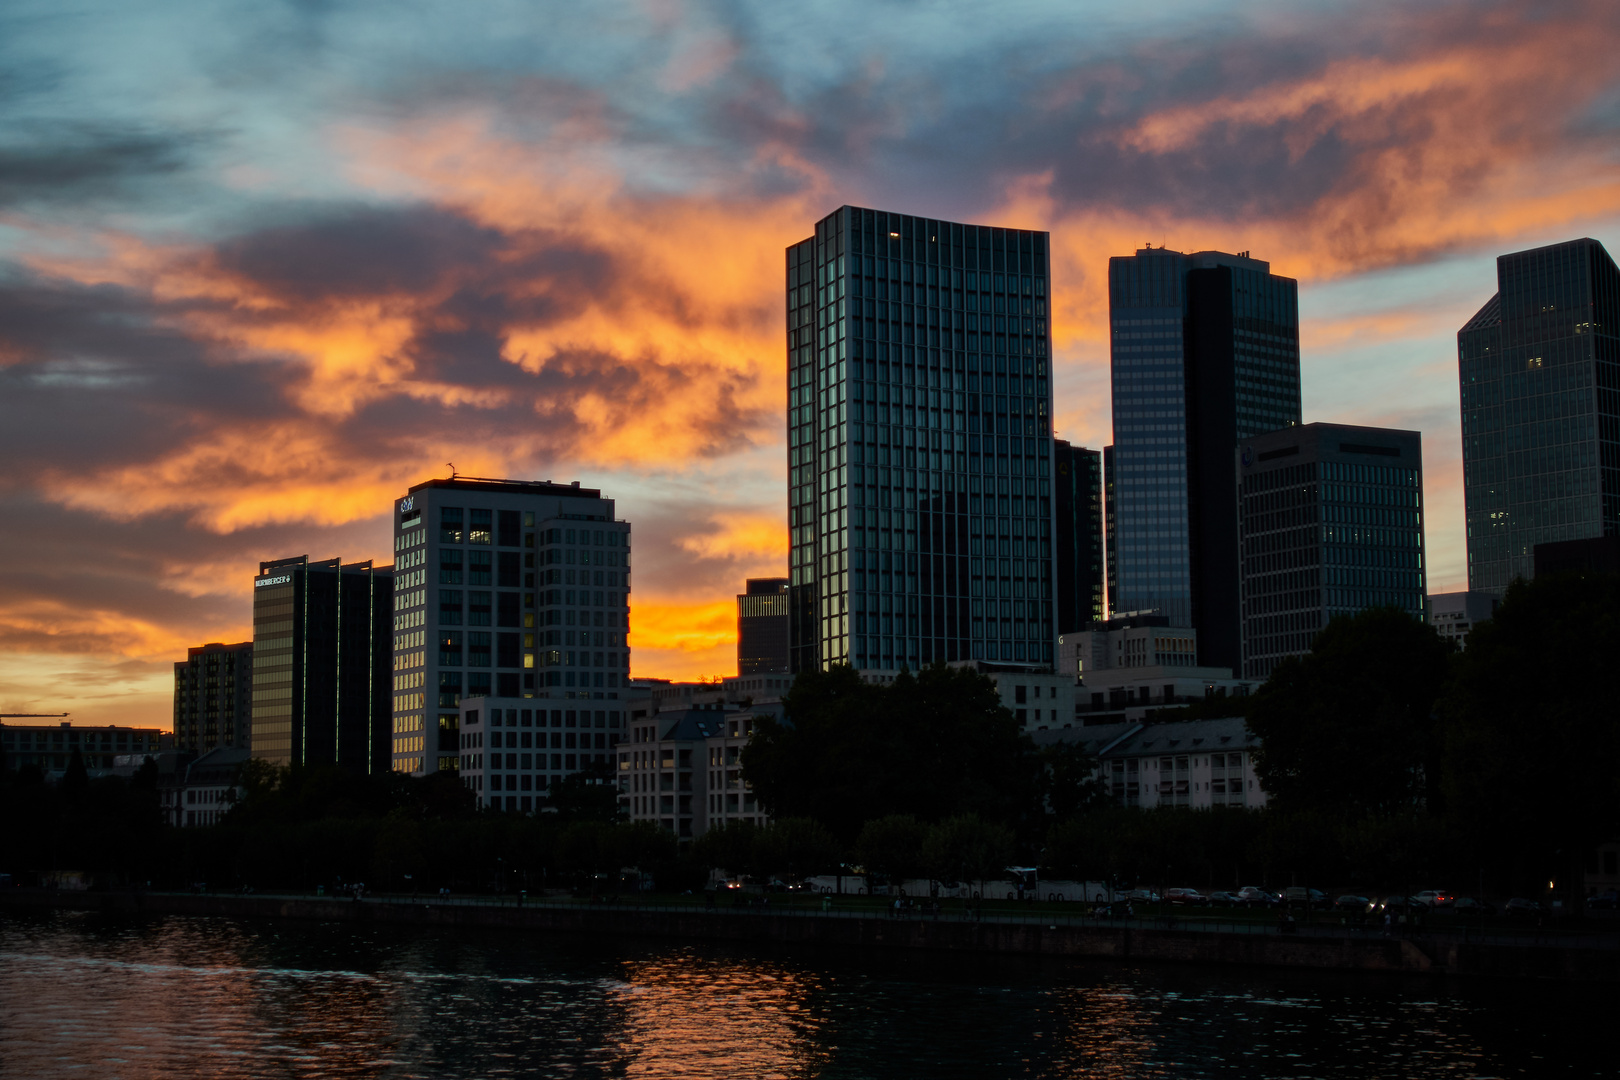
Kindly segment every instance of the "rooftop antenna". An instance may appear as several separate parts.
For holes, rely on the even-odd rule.
[[[457,472],[456,468],[453,463],[447,461],[447,465],[451,470],[452,474],[451,478],[453,479],[457,477]]]

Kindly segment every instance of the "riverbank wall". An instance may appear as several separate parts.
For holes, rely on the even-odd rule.
[[[0,910],[68,910],[510,929],[592,937],[634,935],[669,941],[692,940],[1055,957],[1096,958],[1136,962],[1241,966],[1620,983],[1620,949],[1484,942],[1437,937],[1393,938],[1371,935],[1233,933],[1126,925],[1081,925],[1002,920],[914,920],[783,911],[678,909],[625,906],[453,904],[229,895],[0,890]]]

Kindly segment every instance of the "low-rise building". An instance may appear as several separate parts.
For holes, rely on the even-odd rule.
[[[1089,725],[1147,721],[1152,713],[1211,697],[1245,696],[1259,687],[1261,680],[1234,678],[1230,668],[1198,665],[1198,632],[1193,628],[1171,626],[1169,618],[1150,612],[1129,612],[1094,624],[1080,633],[1065,635],[1058,640],[1059,671],[1075,679],[1073,723]]]
[[[1428,617],[1430,623],[1441,637],[1457,645],[1459,649],[1466,647],[1467,636],[1477,624],[1492,617],[1500,598],[1484,592],[1463,591],[1450,593],[1432,594],[1428,597]]]
[[[152,756],[173,748],[173,734],[156,728],[141,728],[112,725],[93,727],[62,722],[49,725],[19,725],[0,723],[0,748],[9,769],[38,768],[50,782],[59,779],[69,766],[74,750],[79,751],[89,774],[93,777],[110,774],[117,763],[115,758]]]
[[[1148,723],[1122,723],[1040,733],[1035,736],[1037,744],[1078,743],[1098,758],[1098,774],[1120,805],[1147,808],[1162,806],[1194,808],[1264,806],[1268,798],[1253,768],[1253,754],[1260,744],[1241,717],[1221,719]]]
[[[681,840],[694,839],[713,827],[729,822],[746,821],[761,827],[769,822],[742,776],[740,757],[762,715],[780,716],[779,705],[767,704],[744,710],[716,705],[631,716],[627,742],[619,748],[620,803],[632,821],[652,821]]]
[[[247,747],[220,747],[190,761],[191,751],[182,751],[174,755],[176,759],[171,768],[165,768],[168,762],[159,762],[158,789],[161,809],[166,823],[179,827],[202,827],[218,824],[243,795],[241,781],[243,768],[252,755]]]
[[[459,775],[481,806],[513,812],[532,812],[542,807],[550,787],[567,775],[595,769],[606,775],[623,736],[625,709],[620,703],[610,700],[569,702],[530,698],[469,697],[459,702]]]

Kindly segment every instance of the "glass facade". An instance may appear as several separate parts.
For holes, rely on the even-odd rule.
[[[1057,627],[1060,635],[1084,629],[1089,623],[1105,618],[1102,452],[1075,447],[1063,440],[1055,440],[1054,506],[1057,568]]]
[[[363,771],[387,769],[389,697],[386,691],[390,658],[388,614],[395,601],[393,570],[368,563],[343,564],[337,559],[312,562],[305,556],[263,563],[255,580],[251,747],[253,755],[279,764],[295,765],[328,762]]]
[[[1176,625],[1198,628],[1202,663],[1238,667],[1236,494],[1229,462],[1239,439],[1300,423],[1297,282],[1271,274],[1267,262],[1219,252],[1183,253],[1149,248],[1109,260],[1114,442],[1110,465],[1110,573],[1116,576],[1109,603],[1117,611],[1158,611]]]
[[[1497,261],[1498,292],[1458,333],[1469,589],[1499,596],[1516,577],[1533,577],[1535,544],[1620,535],[1620,273],[1604,248],[1594,240],[1582,239],[1500,257]]]
[[[978,658],[1050,665],[1054,643],[1048,234],[940,221],[845,206],[817,224],[815,235],[786,251],[791,652],[795,672],[842,662],[870,668],[916,667],[933,661]]]
[[[1417,432],[1313,423],[1247,440],[1239,451],[1240,544],[1242,564],[1242,676],[1266,679],[1282,657],[1307,653],[1316,634],[1333,617],[1377,606],[1396,606],[1420,620],[1425,617],[1426,579],[1424,563],[1421,440]]]

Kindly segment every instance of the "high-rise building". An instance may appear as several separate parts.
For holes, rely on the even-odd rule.
[[[937,660],[981,659],[1051,665],[1054,643],[1051,477],[1052,473],[1048,234],[955,223],[845,206],[817,223],[814,235],[786,250],[791,648],[795,672],[843,662],[862,668],[913,668]]]
[[[1103,471],[1102,453],[1055,440],[1054,490],[1057,629],[1061,635],[1081,629],[1090,623],[1104,618]]]
[[[789,578],[746,579],[745,593],[737,596],[738,616],[738,675],[790,672],[788,591]]]
[[[1103,618],[1107,619],[1115,608],[1114,600],[1118,593],[1116,493],[1114,459],[1114,448],[1111,444],[1104,447],[1102,452],[1104,497],[1105,583],[1105,604]]]
[[[395,505],[395,553],[399,584],[393,619],[392,759],[395,770],[419,774],[457,768],[460,754],[459,707],[462,697],[617,699],[628,678],[630,525],[614,518],[614,503],[597,490],[547,482],[454,477],[415,484]]]
[[[221,747],[248,748],[252,709],[252,668],[253,642],[232,644],[212,643],[188,649],[188,659],[174,663],[174,732],[177,750],[202,754]]]
[[[1239,667],[1236,483],[1230,464],[1238,441],[1301,422],[1297,282],[1272,274],[1266,261],[1212,251],[1188,254],[1144,247],[1133,256],[1110,259],[1113,413],[1113,486],[1108,510],[1114,525],[1109,556],[1117,567],[1118,593],[1109,595],[1114,611],[1159,611],[1175,625],[1199,629],[1200,664]]]
[[[1620,271],[1601,244],[1590,238],[1500,256],[1497,261],[1498,291],[1458,333],[1469,589],[1500,596],[1515,577],[1533,577],[1536,544],[1620,535]]]
[[[369,561],[344,565],[339,559],[312,562],[307,555],[262,563],[254,581],[253,710],[250,747],[254,757],[285,765],[335,764],[358,771],[372,772],[388,769],[390,700],[389,687],[390,644],[389,623],[395,592],[394,567],[376,567]]]
[[[1377,606],[1395,606],[1423,620],[1426,594],[1421,443],[1418,432],[1312,422],[1246,439],[1237,453],[1241,506],[1240,518],[1243,677],[1267,678],[1282,657],[1307,653],[1316,634],[1331,618]]]

